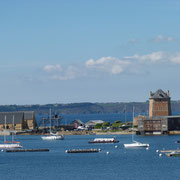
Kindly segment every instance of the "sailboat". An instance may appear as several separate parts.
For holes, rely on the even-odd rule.
[[[145,144],[134,140],[134,135],[132,131],[132,143],[128,144],[124,144],[125,149],[126,148],[130,148],[143,147],[149,147],[149,144]],[[134,106],[133,108],[133,120],[134,118]]]
[[[6,115],[5,117],[5,124],[4,139],[4,144],[0,144],[0,149],[11,149],[18,148],[22,148],[22,145],[18,142],[14,142],[13,139],[13,134],[12,137],[12,142],[10,142],[6,141],[6,131],[7,133],[6,128]],[[14,115],[13,117],[13,122],[14,120]]]
[[[52,134],[51,125],[51,108],[50,110],[50,116],[49,114],[50,118],[49,116],[50,122],[50,134],[46,136],[44,136],[40,137],[44,140],[63,140],[64,138],[64,136],[63,135],[59,135],[56,133],[57,134],[53,133]]]

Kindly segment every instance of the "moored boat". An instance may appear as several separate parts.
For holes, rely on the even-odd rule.
[[[131,148],[144,147],[149,147],[149,144],[145,144],[137,141],[134,141],[134,135],[132,131],[132,143],[126,144],[124,144],[124,147],[127,148]],[[133,120],[134,118],[134,106],[133,108]]]
[[[64,138],[64,136],[62,135],[52,134],[52,133],[49,135],[40,137],[44,140],[63,140]]]
[[[96,138],[92,141],[87,142],[89,143],[117,143],[120,141],[117,141],[115,137],[111,138]]]
[[[21,146],[20,142],[16,141],[14,141],[13,132],[12,135],[12,143],[11,141],[7,141],[6,138],[6,115],[5,118],[5,129],[4,134],[5,132],[4,139],[4,143],[2,144],[0,144],[0,149],[9,149],[22,148],[22,144]],[[14,125],[14,115],[13,117],[13,127]]]
[[[135,141],[133,141],[133,143],[128,144],[124,144],[124,147],[127,148],[140,147],[149,147],[149,144],[146,144]]]
[[[57,134],[53,133],[52,134],[51,127],[51,108],[50,111],[50,117],[49,115],[50,121],[50,134],[49,135],[41,136],[42,140],[63,140],[64,138],[64,136],[63,135],[59,135],[56,133]]]
[[[22,148],[22,145],[14,143],[10,144],[0,144],[0,149],[11,149],[18,148]]]

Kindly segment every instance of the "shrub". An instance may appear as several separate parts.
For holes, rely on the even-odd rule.
[[[94,128],[97,129],[101,129],[103,124],[104,123],[99,123],[97,124],[96,124]]]

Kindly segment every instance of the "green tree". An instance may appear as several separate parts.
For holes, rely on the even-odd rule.
[[[101,129],[103,124],[104,123],[99,123],[97,124],[96,124],[94,128],[97,129]]]

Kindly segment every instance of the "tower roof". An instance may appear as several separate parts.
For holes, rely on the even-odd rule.
[[[169,91],[166,92],[168,93],[166,93],[160,89],[159,89],[154,93],[150,92],[150,99],[168,99],[171,97],[169,95]]]

